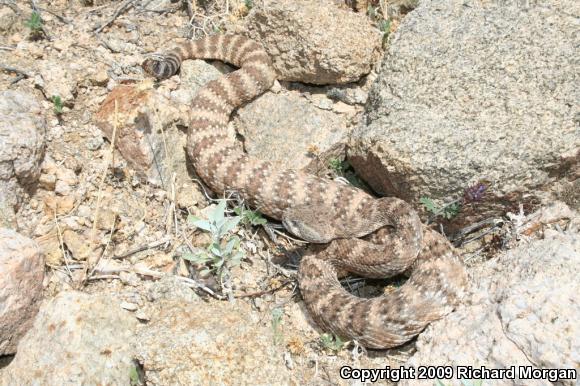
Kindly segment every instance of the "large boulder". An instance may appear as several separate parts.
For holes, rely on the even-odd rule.
[[[61,293],[42,306],[32,328],[21,341],[15,358],[0,374],[0,385],[62,385],[83,384],[126,385],[130,384],[130,374],[136,366],[132,359],[137,321],[130,313],[122,309],[118,301],[108,295],[89,295],[72,291]]]
[[[298,169],[305,168],[311,172],[318,173],[325,171],[330,159],[343,159],[348,131],[345,119],[338,114],[317,108],[307,100],[299,96],[297,92],[282,92],[277,94],[268,92],[239,110],[235,120],[236,126],[244,138],[244,148],[249,155],[257,158],[274,162],[285,168],[291,167]]]
[[[580,365],[580,306],[577,301],[580,285],[578,274],[580,270],[580,238],[578,233],[556,233],[552,230],[545,239],[521,243],[518,247],[487,263],[476,267],[469,273],[474,287],[472,302],[444,319],[434,323],[418,338],[416,354],[408,361],[406,365],[442,365],[496,368],[525,367],[536,369],[578,369]],[[530,380],[523,381],[527,385],[547,385],[547,379]],[[566,385],[574,385],[577,380],[560,377],[560,383]],[[432,381],[418,382],[414,381],[402,384],[416,385],[420,384],[433,385]],[[522,384],[520,380],[506,380],[502,384],[511,385]]]
[[[434,0],[423,2],[404,19],[392,40],[381,67],[379,76],[370,93],[363,124],[354,131],[351,144],[350,161],[360,175],[378,192],[395,195],[413,201],[424,195],[435,198],[443,198],[457,193],[479,180],[490,180],[498,195],[528,191],[549,184],[570,169],[570,163],[578,164],[578,101],[580,96],[577,80],[578,67],[575,54],[577,42],[577,15],[580,11],[580,3],[569,0],[538,5],[534,2],[495,2]]]
[[[330,2],[303,0],[283,0],[269,3],[263,7],[255,6],[246,19],[246,26],[249,36],[261,42],[272,58],[274,67],[280,80],[293,81],[315,84],[330,84],[354,82],[370,72],[374,61],[380,53],[381,41],[381,33],[370,24],[369,20],[365,15],[338,8]]]
[[[277,385],[290,384],[290,372],[285,365],[282,347],[276,346],[273,330],[268,319],[264,320],[245,303],[214,302],[210,306],[202,304],[200,300],[190,302],[172,299],[161,299],[147,311],[151,316],[147,329],[143,329],[139,337],[137,357],[145,370],[147,385],[193,384],[250,384]]]
[[[29,191],[36,183],[40,174],[40,166],[44,156],[46,137],[46,123],[39,103],[33,95],[18,91],[9,90],[0,92],[0,226],[16,227],[15,213],[23,203],[23,199]]]
[[[44,257],[38,245],[32,240],[19,234],[11,229],[0,228],[0,355],[14,354],[17,350],[18,342],[31,326],[39,308],[42,294],[42,284],[44,276]]]

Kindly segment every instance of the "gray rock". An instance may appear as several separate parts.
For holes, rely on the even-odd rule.
[[[370,93],[365,116],[365,123],[356,129],[352,138],[351,164],[378,192],[397,195],[408,200],[416,200],[423,195],[437,198],[450,196],[482,178],[491,181],[498,194],[530,190],[553,181],[552,173],[564,164],[564,157],[577,163],[579,130],[577,121],[580,94],[577,82],[578,64],[574,54],[576,50],[577,16],[580,11],[580,3],[570,0],[554,3],[454,1],[425,1],[404,19],[397,31],[385,56],[379,76]]]
[[[335,6],[330,3],[322,1],[294,0],[269,2],[263,7],[254,7],[246,19],[246,25],[249,36],[262,42],[271,57],[279,79],[283,80],[317,84],[352,83],[370,72],[372,64],[379,54],[381,43],[381,33],[371,25],[367,17]]]
[[[578,233],[562,234],[557,232],[542,240],[523,242],[516,248],[497,258],[472,270],[470,274],[474,288],[473,305],[467,305],[443,320],[434,323],[418,338],[417,352],[406,365],[446,365],[497,368],[508,368],[512,366],[531,366],[535,368],[579,368],[580,362],[580,306],[577,301],[577,295],[580,291],[578,276],[580,269],[580,238]],[[546,385],[546,380],[530,381],[504,380],[503,385]],[[560,380],[565,385],[574,385],[576,380]],[[424,385],[433,385],[430,380]],[[423,384],[410,382],[402,384]]]
[[[46,137],[46,122],[42,115],[40,106],[35,97],[30,94],[11,90],[0,92],[0,224],[13,227],[15,223],[14,213],[18,210],[30,187],[34,186],[40,176],[40,165],[44,156]]]
[[[145,329],[141,330],[138,340],[138,357],[144,368],[148,385],[213,385],[234,384],[275,385],[290,384],[290,374],[283,361],[284,348],[275,345],[270,320],[264,320],[245,303],[212,302],[211,306],[206,306],[181,300],[160,300],[148,314],[152,316]]]
[[[317,108],[295,92],[277,94],[271,93],[266,93],[239,110],[235,120],[235,125],[244,138],[244,149],[252,156],[277,163],[286,168],[290,167],[299,169],[305,168],[312,172],[317,173],[325,169],[330,158],[342,159],[345,149],[348,131],[345,120],[337,114]]]
[[[42,294],[42,284],[44,276],[44,257],[37,243],[30,239],[21,235],[10,229],[0,228],[0,355],[12,354],[16,352],[17,346],[19,341],[32,325],[35,316],[38,311]]]
[[[17,22],[20,16],[15,12],[15,9],[13,9],[9,6],[5,6],[0,9],[0,33],[6,34],[14,31],[19,27]]]
[[[130,385],[130,371],[134,368],[133,357],[134,332],[138,323],[130,313],[121,309],[117,300],[109,296],[101,295],[91,295],[73,291],[61,293],[42,306],[32,328],[21,341],[15,359],[0,374],[0,385],[95,385]]]
[[[165,275],[160,280],[153,282],[148,290],[147,299],[151,302],[157,302],[157,301],[170,299],[177,300],[181,300],[188,303],[194,303],[199,301],[199,297],[192,289],[188,287],[175,276],[173,275]]]

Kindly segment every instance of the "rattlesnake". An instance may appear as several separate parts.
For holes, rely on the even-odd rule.
[[[259,44],[247,38],[234,35],[216,35],[178,45],[168,52],[153,55],[143,62],[145,72],[159,79],[167,78],[177,73],[183,60],[195,58],[216,59],[234,64],[240,69],[210,82],[200,89],[192,102],[191,120],[188,132],[187,151],[196,172],[213,191],[236,190],[254,207],[271,218],[281,220],[287,230],[309,242],[326,245],[321,251],[304,256],[299,267],[299,287],[308,310],[321,327],[343,337],[354,339],[368,348],[387,348],[402,344],[421,332],[427,324],[449,313],[462,298],[466,284],[465,270],[445,238],[423,226],[416,212],[404,201],[394,198],[374,198],[363,191],[342,183],[320,178],[298,170],[280,168],[272,163],[249,157],[227,133],[229,117],[233,110],[269,89],[276,78],[269,56]],[[366,277],[377,278],[388,277],[409,270],[413,271],[406,283],[388,294],[372,299],[358,298],[343,289],[337,277],[337,272],[349,271]]]

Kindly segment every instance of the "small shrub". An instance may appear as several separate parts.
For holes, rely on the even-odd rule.
[[[63,112],[63,104],[60,96],[52,96],[52,100],[55,114],[57,115],[61,115]]]
[[[43,22],[41,17],[39,13],[35,11],[31,14],[30,19],[28,19],[25,23],[25,24],[31,31],[32,38],[33,37],[39,37],[43,32]]]
[[[347,160],[342,161],[336,158],[329,159],[328,167],[333,173],[335,177],[341,177],[345,179],[350,184],[356,187],[363,189],[365,188],[365,184],[356,174],[354,170],[350,164]]]
[[[462,197],[456,199],[442,206],[438,206],[430,197],[421,197],[420,202],[426,210],[436,217],[440,216],[445,219],[449,220],[458,215],[464,205],[482,201],[490,185],[489,181],[480,181],[475,184],[465,189]]]
[[[130,380],[130,386],[137,386],[141,385],[140,379],[137,367],[136,366],[132,366],[134,367],[131,367],[129,376]]]
[[[247,10],[251,10],[253,8],[254,4],[253,0],[244,0],[244,4],[247,9]]]
[[[391,25],[391,21],[383,19],[378,24],[379,29],[382,33],[382,41],[383,47],[385,47],[389,37]]]
[[[326,349],[329,350],[336,352],[341,351],[344,346],[345,342],[339,337],[332,334],[325,333],[320,336],[322,346]]]
[[[420,201],[428,212],[429,212],[435,216],[441,216],[446,219],[449,220],[455,217],[459,213],[461,206],[458,201],[454,201],[441,207],[435,204],[433,200],[427,197],[421,197]]]
[[[202,275],[213,273],[217,275],[221,283],[223,284],[224,275],[227,274],[232,267],[239,265],[241,260],[244,256],[244,252],[240,247],[240,239],[233,234],[233,230],[241,220],[240,216],[232,217],[225,217],[226,200],[220,200],[217,206],[208,215],[208,219],[201,219],[194,216],[188,216],[188,223],[211,234],[211,242],[206,248],[193,253],[186,254],[181,257],[192,262],[206,267],[201,273]]]
[[[255,226],[266,225],[267,221],[261,214],[260,212],[247,209],[243,206],[239,206],[234,209],[235,214],[241,217],[241,223],[245,225],[250,225]]]
[[[337,175],[341,176],[344,170],[344,161],[340,161],[342,160],[335,158],[333,158],[329,160],[329,168]]]

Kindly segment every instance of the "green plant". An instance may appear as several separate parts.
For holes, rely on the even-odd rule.
[[[448,220],[453,218],[460,212],[461,206],[458,200],[453,201],[441,207],[435,204],[433,200],[427,197],[421,197],[420,202],[425,208],[430,213],[435,216],[441,216]]]
[[[344,165],[345,161],[340,161],[342,160],[335,158],[333,158],[329,160],[329,167],[332,171],[338,175],[342,174],[344,170]]]
[[[63,105],[62,100],[60,96],[52,96],[52,100],[55,114],[57,115],[61,115],[63,112]]]
[[[136,366],[132,366],[130,370],[129,379],[130,377],[130,386],[137,386],[141,385],[141,384],[137,367]]]
[[[339,337],[332,334],[331,334],[326,333],[321,335],[320,339],[321,339],[322,346],[326,349],[336,352],[341,351],[344,346],[345,342]]]
[[[203,219],[190,215],[187,221],[192,225],[207,232],[211,235],[211,242],[206,248],[181,256],[185,259],[197,264],[203,265],[207,267],[200,273],[203,275],[211,272],[217,275],[221,283],[223,283],[224,275],[228,273],[231,268],[240,264],[241,259],[244,257],[244,252],[240,247],[240,239],[233,234],[233,230],[241,220],[240,216],[230,217],[225,217],[226,201],[221,199],[218,204],[208,215],[208,219]]]
[[[39,13],[35,11],[31,14],[30,19],[28,19],[25,23],[25,25],[30,29],[33,34],[38,34],[42,32],[43,30],[43,24],[42,19]]]
[[[265,225],[268,221],[264,218],[263,218],[260,212],[254,211],[247,209],[243,206],[239,206],[234,209],[235,214],[241,217],[241,223],[246,225],[248,224],[254,226]]]
[[[282,333],[280,329],[281,321],[282,323],[283,309],[281,308],[274,308],[271,313],[272,314],[271,327],[272,325],[274,345],[279,345],[282,341]]]
[[[378,25],[379,29],[382,33],[382,42],[383,46],[385,46],[388,40],[388,39],[390,32],[391,25],[391,21],[383,19],[379,21]]]
[[[379,30],[384,33],[388,34],[390,32],[391,22],[392,21],[388,20],[382,19],[378,24]]]
[[[350,164],[347,160],[343,161],[337,158],[333,158],[328,161],[328,166],[335,176],[336,177],[341,177],[347,180],[350,184],[354,186],[362,189],[365,185],[359,178]]]
[[[379,17],[379,15],[378,8],[370,4],[369,3],[367,10],[367,15],[373,20]]]
[[[251,10],[253,8],[254,4],[253,0],[244,0],[245,7],[249,10]]]

